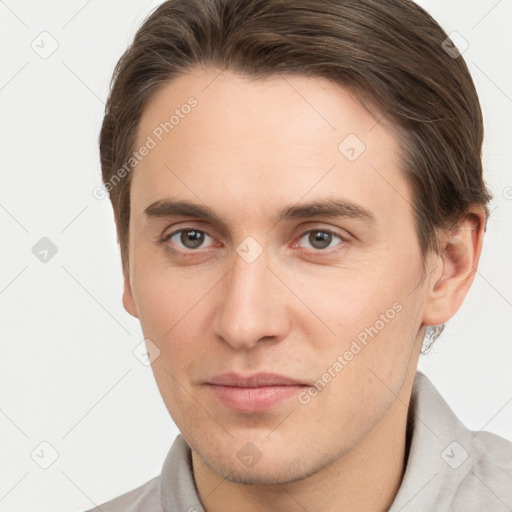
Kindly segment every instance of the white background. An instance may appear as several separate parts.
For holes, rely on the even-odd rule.
[[[142,365],[131,352],[143,340],[140,325],[121,307],[122,276],[112,212],[108,199],[96,200],[91,190],[101,183],[97,141],[112,69],[144,17],[161,2],[77,0],[43,2],[6,0],[0,3],[2,65],[0,69],[1,145],[0,223],[2,231],[0,287],[2,356],[0,360],[1,395],[0,404],[0,511],[77,511],[87,509],[144,483],[157,474],[177,431],[163,404],[150,369]],[[453,1],[420,1],[448,32],[457,31],[470,44],[464,55],[479,91],[486,124],[484,159],[487,182],[495,196],[480,268],[466,302],[428,355],[420,357],[420,365],[461,419],[472,430],[486,429],[512,440],[512,182],[510,142],[512,111],[512,29],[512,3],[508,0]],[[48,59],[42,59],[30,46],[43,30],[49,32],[60,46]],[[48,469],[40,469],[30,454],[45,440],[60,454]],[[57,253],[47,264],[38,261],[31,249],[45,235],[59,248]],[[52,449],[42,446],[35,452],[50,457]]]

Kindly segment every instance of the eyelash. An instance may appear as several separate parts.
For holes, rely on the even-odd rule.
[[[340,234],[330,229],[326,229],[311,229],[304,232],[298,238],[299,242],[307,235],[314,232],[327,233],[334,237],[340,238],[340,242],[332,247],[324,249],[304,248],[307,253],[318,255],[327,255],[332,253],[338,245],[342,245],[343,243],[348,241],[348,239]],[[193,227],[185,227],[163,236],[156,244],[164,245],[176,235],[188,231],[195,231],[203,234],[213,239],[206,231],[197,229]],[[204,253],[208,249],[195,249],[181,248],[177,249],[166,245],[166,249],[175,254],[191,256],[199,256]],[[298,244],[294,243],[294,247]]]

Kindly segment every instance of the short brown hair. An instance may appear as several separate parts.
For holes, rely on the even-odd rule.
[[[138,124],[148,100],[162,87],[194,66],[209,65],[257,78],[281,74],[297,74],[327,78],[349,89],[365,104],[377,105],[380,113],[396,127],[402,152],[402,170],[412,189],[418,239],[423,255],[429,250],[437,250],[437,230],[453,226],[473,205],[483,205],[487,214],[487,203],[492,198],[483,181],[481,155],[483,136],[483,121],[476,90],[464,60],[447,42],[447,35],[432,17],[410,0],[169,0],[158,7],[144,22],[115,68],[99,140],[103,182],[111,185],[114,176],[129,159],[133,150]],[[124,274],[128,275],[128,245],[131,172],[117,184],[109,187],[116,223]]]

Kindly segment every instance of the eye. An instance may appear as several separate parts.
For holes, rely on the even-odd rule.
[[[206,247],[203,245],[208,239],[213,242],[213,238],[204,232],[196,229],[182,229],[169,234],[161,241],[165,242],[169,240],[180,248],[185,249],[192,250],[202,248],[201,246]]]
[[[329,230],[312,230],[304,233],[301,237],[299,241],[310,245],[305,247],[318,250],[322,250],[324,249],[333,247],[344,241],[346,241],[341,236]],[[331,244],[338,239],[339,242],[332,245]]]

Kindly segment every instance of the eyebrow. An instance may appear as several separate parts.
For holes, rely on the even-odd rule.
[[[275,224],[285,220],[314,217],[317,216],[329,218],[341,217],[360,220],[370,224],[375,222],[375,217],[373,213],[357,204],[343,199],[329,198],[290,206],[283,209],[274,219]],[[177,216],[182,216],[193,217],[207,220],[218,223],[225,226],[226,224],[213,210],[205,205],[199,204],[184,200],[178,200],[165,199],[154,202],[143,211],[149,218],[161,218]]]

